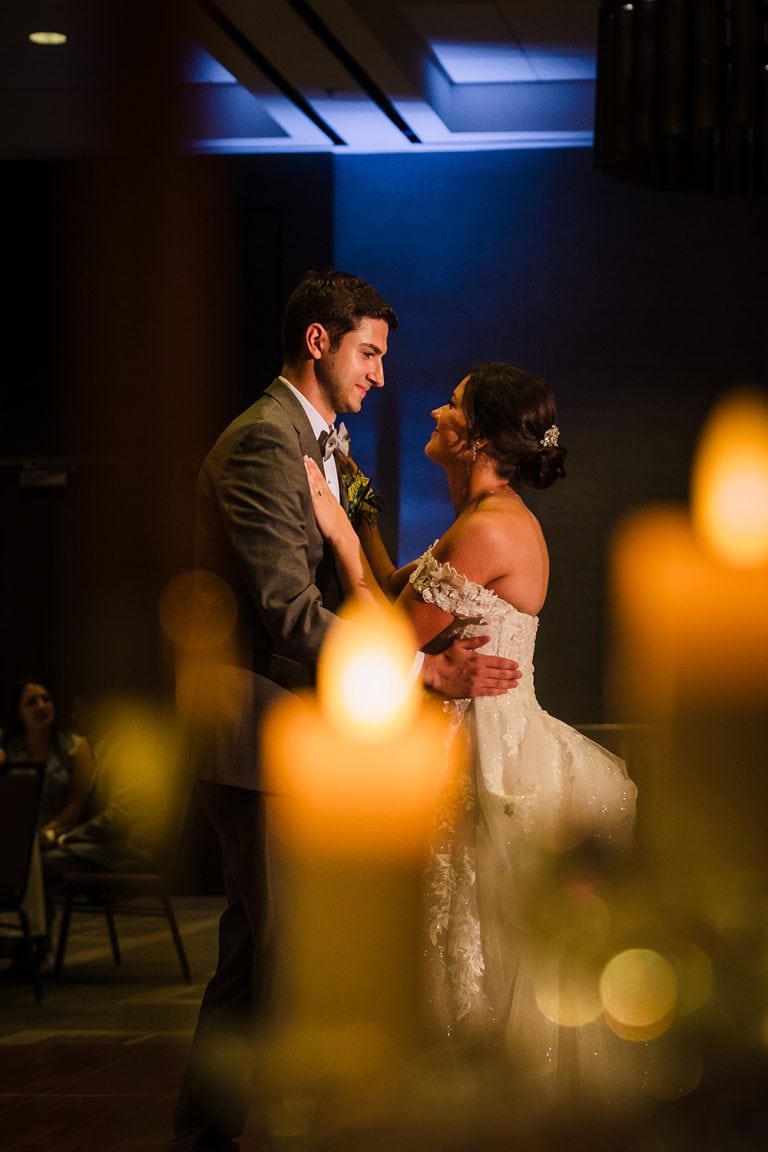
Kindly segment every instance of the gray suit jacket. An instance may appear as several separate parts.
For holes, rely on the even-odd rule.
[[[343,597],[331,550],[317,529],[302,457],[308,455],[323,467],[317,442],[302,405],[282,382],[275,379],[258,400],[225,429],[203,463],[197,485],[196,567],[213,573],[230,587],[237,609],[237,620],[223,661],[232,694],[226,717],[221,716],[200,766],[204,778],[251,789],[259,787],[258,735],[265,709],[284,691],[313,684],[320,647]]]

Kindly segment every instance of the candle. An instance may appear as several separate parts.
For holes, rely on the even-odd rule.
[[[294,1099],[297,1080],[302,1094],[310,1093],[316,1117],[329,1110],[325,1123],[356,1125],[382,1122],[370,1110],[399,1110],[404,1089],[402,1056],[421,1039],[423,992],[421,984],[422,904],[429,840],[439,794],[456,779],[463,752],[441,707],[418,690],[410,671],[416,645],[409,625],[395,609],[364,608],[356,604],[345,611],[328,634],[318,667],[318,693],[295,694],[280,701],[268,716],[262,743],[276,859],[278,1029],[266,1063],[284,1098]]]
[[[765,805],[766,719],[768,712],[768,399],[757,391],[739,390],[724,397],[714,408],[703,431],[694,462],[691,509],[670,506],[642,509],[620,527],[613,554],[614,660],[611,678],[612,708],[622,716],[658,725],[657,766],[635,766],[639,787],[640,814],[652,823],[657,850],[666,854],[677,848],[686,873],[698,866],[708,878],[745,865],[752,866],[765,855],[766,834],[761,814]]]
[[[363,608],[355,604],[341,615],[327,637],[319,664],[317,694],[295,694],[280,701],[268,718],[264,734],[264,756],[268,790],[274,794],[273,819],[281,839],[293,853],[307,857],[357,862],[372,861],[424,861],[438,792],[450,779],[455,760],[448,758],[449,724],[439,705],[421,695],[410,673],[416,645],[408,621],[395,609]]]
[[[683,507],[668,506],[642,510],[629,518],[619,531],[613,557],[617,666],[613,684],[622,712],[628,708],[658,719],[672,712],[681,697],[692,694],[715,703],[759,697],[765,700],[768,687],[768,401],[757,394],[739,392],[726,397],[712,412],[700,442],[694,467],[692,515]]]

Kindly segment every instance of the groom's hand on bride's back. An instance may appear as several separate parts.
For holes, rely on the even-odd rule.
[[[444,696],[452,698],[463,698],[501,695],[517,686],[521,674],[516,662],[502,657],[482,654],[476,651],[488,641],[488,636],[476,636],[456,640],[439,654],[425,654],[421,674],[422,681],[426,687]]]

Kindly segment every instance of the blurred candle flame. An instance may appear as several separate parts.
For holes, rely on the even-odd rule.
[[[724,562],[740,568],[756,567],[768,561],[768,400],[755,390],[737,390],[724,398],[713,410],[700,440],[693,476],[692,515],[695,530],[711,550]]]
[[[318,669],[318,689],[320,704],[330,724],[336,729],[364,741],[376,742],[383,734],[390,738],[406,728],[412,720],[418,701],[411,670],[416,652],[416,641],[406,617],[393,609],[378,608],[354,602],[345,608],[340,618],[330,630],[322,651]]]
[[[319,658],[317,693],[294,693],[273,705],[262,730],[267,789],[274,794],[275,828],[297,851],[346,857],[375,858],[422,858],[426,850],[438,796],[453,789],[464,750],[460,738],[449,743],[450,725],[438,702],[424,697],[412,673],[416,644],[408,621],[396,608],[355,603],[347,604],[329,630]]]

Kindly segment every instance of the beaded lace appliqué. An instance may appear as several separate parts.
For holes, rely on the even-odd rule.
[[[438,562],[429,548],[409,578],[414,589],[426,603],[431,603],[469,624],[487,625],[504,616],[510,606],[500,600],[494,592],[471,581],[449,564]]]
[[[447,993],[446,997],[438,995],[446,1029],[450,1035],[455,1025],[469,1017],[482,1001],[482,979],[485,967],[477,906],[475,855],[471,837],[465,834],[473,827],[476,817],[476,797],[472,779],[466,775],[458,793],[437,812],[429,870],[427,923],[437,981]],[[426,603],[432,603],[456,617],[458,634],[464,633],[461,623],[483,629],[508,608],[492,591],[473,583],[448,564],[440,564],[429,549],[409,578],[415,590]],[[471,700],[447,700],[443,706],[451,716],[453,728],[460,727]]]

